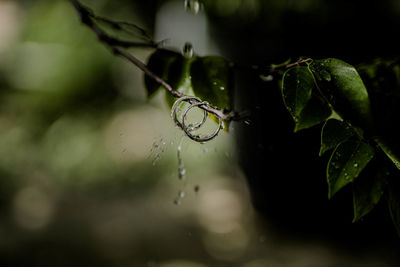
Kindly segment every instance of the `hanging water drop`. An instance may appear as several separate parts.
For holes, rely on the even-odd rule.
[[[177,148],[178,167],[178,177],[181,181],[185,176],[186,172],[186,170],[184,166],[181,155],[181,148],[184,136],[182,136],[180,140],[179,144]]]
[[[353,165],[356,169],[358,167],[358,163],[354,163],[355,164]]]
[[[185,192],[183,191],[179,191],[178,194],[179,199],[180,198],[184,198],[185,196]]]
[[[194,189],[195,193],[199,192],[200,188],[200,186],[199,185],[195,185]]]
[[[220,90],[224,91],[222,90],[224,90],[226,89],[222,86],[221,85]]]
[[[190,42],[186,42],[183,47],[182,50],[182,55],[187,58],[192,58],[194,53],[193,47],[191,43]]]
[[[183,166],[179,166],[178,171],[178,177],[181,181],[185,176],[186,172],[186,170]]]
[[[200,4],[198,0],[185,0],[184,3],[185,10],[188,12],[190,12],[195,15],[199,12],[200,8]]]

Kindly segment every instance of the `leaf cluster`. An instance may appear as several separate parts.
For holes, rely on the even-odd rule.
[[[352,184],[353,194],[354,217],[353,222],[360,220],[372,210],[385,195],[389,209],[398,232],[400,233],[400,200],[399,195],[400,191],[396,181],[400,167],[400,163],[395,140],[392,135],[387,135],[385,130],[393,129],[393,114],[388,118],[381,118],[381,101],[374,100],[370,95],[380,95],[384,102],[390,102],[390,96],[384,94],[378,83],[383,79],[377,75],[378,69],[382,72],[382,65],[391,71],[397,71],[400,65],[379,63],[379,69],[376,64],[360,66],[364,78],[363,80],[356,68],[338,59],[329,58],[327,59],[315,60],[304,66],[295,66],[289,69],[284,73],[282,81],[282,95],[284,103],[295,123],[294,132],[305,129],[322,123],[320,157],[331,150],[326,172],[328,191],[328,198],[331,198],[347,185]],[[389,90],[393,94],[393,87]]]

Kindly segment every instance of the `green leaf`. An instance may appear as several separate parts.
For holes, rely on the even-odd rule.
[[[328,191],[328,198],[332,198],[332,196],[342,188],[348,184],[354,181],[372,158],[373,158],[374,154],[374,149],[369,145],[360,141],[349,140],[338,145],[334,151],[328,163],[327,171]]]
[[[353,194],[354,216],[353,222],[357,221],[367,214],[377,205],[381,198],[388,182],[388,171],[383,167],[379,164],[372,164],[374,168],[373,170],[368,169],[369,175],[361,178],[354,181]]]
[[[157,49],[148,59],[147,66],[153,73],[161,78],[169,84],[170,84],[172,88],[179,91],[179,87],[185,83],[185,79],[189,76],[189,68],[190,64],[188,59],[184,58],[181,54],[171,51],[167,50]],[[144,73],[144,79],[145,85],[147,92],[148,98],[151,98],[162,86],[158,83],[151,77]]]
[[[296,132],[300,130],[308,128],[318,124],[330,116],[331,112],[330,108],[324,103],[322,99],[319,99],[311,94],[317,91],[313,76],[307,67],[296,66],[286,71],[283,77],[282,86],[282,95],[285,106],[293,118],[295,123],[295,127],[294,131]]]
[[[378,138],[374,138],[374,140],[379,146],[382,150],[387,156],[394,164],[399,170],[400,168],[400,157],[391,147],[388,142],[383,140],[383,139],[376,137]]]
[[[190,67],[192,60],[184,57],[179,57],[171,63],[168,73],[167,81],[172,87],[174,89],[186,95],[194,95],[191,85],[190,72]],[[171,95],[167,90],[165,93],[165,97],[168,107],[171,108],[177,99]]]
[[[354,67],[340,60],[332,58],[327,58],[329,59],[316,60],[309,64],[309,68],[315,77],[316,82],[323,96],[344,119],[350,121],[355,125],[370,127],[372,122],[370,102],[369,96],[364,84],[357,71]]]
[[[282,94],[284,103],[287,109],[292,116],[295,121],[298,121],[302,112],[308,103],[311,98],[313,89],[315,87],[314,80],[312,75],[309,71],[307,67],[296,66],[286,71],[283,77],[282,86]]]
[[[298,120],[294,122],[296,123],[296,125],[294,131],[295,132],[317,125],[325,120],[331,116],[332,112],[332,110],[323,102],[319,98],[312,96],[312,97],[307,105],[301,113]]]
[[[199,57],[195,59],[191,65],[190,70],[191,80],[194,94],[201,99],[210,103],[211,105],[221,109],[229,111],[233,109],[233,73],[227,61],[220,57],[212,56],[208,56],[206,57]]]
[[[345,122],[334,119],[328,119],[325,123],[322,129],[321,138],[321,146],[319,154],[321,156],[327,151],[333,149],[338,145],[343,142],[347,140],[354,135],[353,129]]]
[[[399,183],[392,180],[388,187],[388,199],[387,197],[388,206],[392,220],[393,223],[396,229],[399,236],[400,236],[400,192],[398,184]]]

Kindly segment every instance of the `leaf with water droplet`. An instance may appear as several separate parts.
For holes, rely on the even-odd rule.
[[[363,82],[356,69],[352,66],[338,59],[328,58],[329,59],[315,60],[309,64],[309,68],[315,77],[315,80],[321,93],[324,97],[326,101],[332,105],[336,112],[340,114],[342,118],[349,120],[352,124],[365,127],[370,127],[372,123],[372,119],[369,95]]]
[[[365,143],[360,141],[349,140],[339,144],[333,152],[327,166],[328,197],[328,198],[332,198],[332,196],[342,188],[357,178],[361,172],[367,165],[374,156],[374,149],[369,145]],[[358,166],[357,168],[354,168],[354,162],[357,162]]]
[[[282,94],[285,106],[291,114],[294,119],[299,118],[302,112],[310,100],[312,95],[312,91],[315,86],[313,78],[307,67],[302,67],[298,66],[290,69],[286,71],[283,77],[282,88]]]
[[[331,116],[332,112],[332,110],[324,103],[319,99],[318,98],[313,96],[310,100],[309,102],[300,115],[300,117],[296,120],[295,121],[296,125],[294,131],[295,132],[305,129],[306,129],[319,124],[324,121]]]
[[[317,91],[313,76],[307,67],[297,66],[286,71],[283,77],[282,86],[282,96],[286,107],[295,122],[295,132],[311,127],[318,124],[330,116],[331,112],[328,106],[323,103],[316,97],[311,94]]]
[[[345,122],[334,119],[328,119],[325,123],[322,129],[321,136],[321,146],[319,154],[321,156],[327,151],[335,148],[340,143],[345,141],[355,134],[352,128]]]
[[[370,212],[377,205],[383,194],[385,190],[386,186],[388,182],[387,169],[381,163],[376,160],[372,160],[365,170],[368,174],[354,181],[353,193],[353,197],[354,215],[353,222],[357,221]]]
[[[229,66],[229,63],[223,58],[215,56],[208,56],[204,57],[197,57],[191,65],[190,72],[193,91],[195,95],[203,100],[209,102],[213,106],[226,111],[231,111],[233,108],[233,74],[232,70]],[[226,124],[225,130],[229,129]]]

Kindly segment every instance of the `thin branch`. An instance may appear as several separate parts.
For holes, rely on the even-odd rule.
[[[157,44],[153,42],[149,43],[135,43],[117,39],[107,34],[92,20],[98,18],[89,9],[76,0],[70,0],[80,17],[82,23],[89,27],[96,35],[101,43],[102,43],[112,51],[116,55],[124,58],[132,63],[155,81],[165,88],[170,94],[176,98],[179,98],[185,96],[184,94],[175,90],[164,80],[155,74],[140,60],[131,54],[117,47],[123,47],[125,48],[135,46],[150,47],[157,48]],[[226,121],[242,120],[249,116],[249,112],[236,112],[234,111],[227,113],[222,110],[213,107],[209,105],[201,105],[200,108]],[[195,103],[195,100],[187,100],[191,104]],[[112,25],[119,25],[116,23]],[[109,20],[106,21],[110,24]]]
[[[313,61],[313,59],[312,58],[308,58],[306,59],[298,60],[298,61],[288,64],[272,65],[265,67],[267,66],[253,65],[243,65],[233,62],[229,62],[229,67],[239,70],[244,70],[255,71],[263,75],[270,75],[276,73],[277,70],[286,69],[296,66]]]
[[[112,47],[121,47],[125,48],[136,47],[142,47],[157,48],[157,44],[150,39],[149,38],[149,42],[135,42],[126,40],[122,40],[112,36],[108,34],[92,20],[100,20],[116,27],[116,25],[120,25],[120,23],[113,23],[107,19],[98,17],[91,12],[88,8],[82,5],[79,1],[75,0],[69,0],[73,5],[78,13],[83,24],[87,25],[96,35],[100,42],[111,48]],[[145,37],[148,38],[147,34],[144,30],[139,27],[135,25],[136,28],[140,30]],[[134,25],[133,23],[128,25]]]
[[[300,60],[293,63],[289,64],[284,67],[287,69],[295,66],[299,66],[300,64],[309,63],[307,62],[312,62],[313,60],[312,58],[308,58],[306,59]]]

